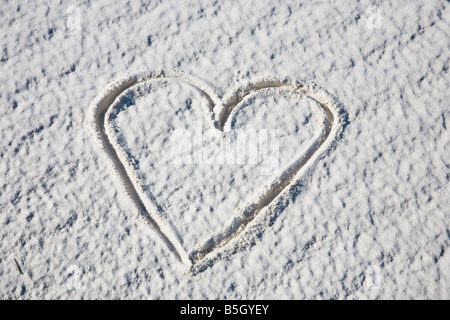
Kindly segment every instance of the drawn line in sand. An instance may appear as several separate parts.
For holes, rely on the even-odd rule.
[[[156,73],[150,72],[130,77],[112,84],[100,95],[91,104],[92,117],[91,121],[103,153],[111,162],[113,168],[121,179],[127,193],[135,204],[141,216],[149,222],[180,261],[190,266],[191,274],[197,274],[217,262],[246,247],[249,243],[253,242],[255,237],[270,225],[270,217],[276,209],[281,198],[318,159],[327,150],[331,149],[343,128],[344,112],[340,103],[325,90],[320,88],[314,83],[288,79],[266,78],[237,87],[221,99],[210,88],[198,81],[180,73],[166,73],[161,71]],[[146,194],[132,165],[128,162],[117,141],[111,138],[112,130],[108,123],[108,116],[115,101],[124,93],[140,83],[160,79],[177,80],[188,84],[200,91],[209,103],[208,117],[216,129],[222,131],[229,130],[228,121],[238,109],[244,98],[262,89],[275,88],[300,93],[317,102],[322,108],[325,114],[323,122],[323,130],[318,138],[307,150],[302,152],[295,161],[271,182],[263,187],[253,202],[246,205],[227,227],[212,236],[202,246],[193,249],[190,253],[186,252],[156,201]],[[213,110],[220,110],[217,116]]]
[[[16,259],[17,258],[13,258],[13,260],[18,271],[22,276],[23,274],[23,272],[21,267],[20,266],[20,265]]]

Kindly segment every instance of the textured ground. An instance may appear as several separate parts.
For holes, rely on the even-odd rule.
[[[450,216],[449,205],[450,159],[449,63],[449,1],[387,1],[381,2],[327,1],[260,1],[183,3],[172,1],[122,4],[104,0],[71,2],[29,1],[25,5],[3,0],[0,6],[0,223],[0,298],[161,298],[287,298],[291,299],[450,298]],[[342,104],[348,116],[343,133],[333,150],[300,182],[271,225],[256,243],[194,276],[190,276],[153,229],[137,215],[132,201],[124,193],[117,176],[105,167],[90,127],[88,105],[111,81],[143,71],[174,68],[203,81],[220,97],[237,84],[266,76],[311,79],[334,95]],[[375,287],[370,289],[370,270],[374,270]],[[20,265],[23,275],[17,270],[14,260]]]

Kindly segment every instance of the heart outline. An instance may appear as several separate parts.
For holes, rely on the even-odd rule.
[[[109,159],[109,163],[120,178],[126,192],[134,203],[140,214],[152,226],[169,248],[181,262],[191,266],[190,270],[192,274],[197,274],[216,262],[236,252],[236,247],[245,234],[250,234],[261,227],[256,220],[262,216],[261,212],[273,210],[283,193],[296,183],[325,150],[330,148],[343,129],[343,109],[341,104],[325,90],[310,81],[292,80],[288,78],[265,78],[238,86],[231,90],[221,99],[207,86],[198,80],[176,71],[167,73],[163,71],[155,72],[149,71],[120,80],[111,84],[99,95],[92,102],[90,106],[91,114],[91,124],[104,155]],[[122,150],[117,142],[110,139],[112,129],[108,124],[107,119],[110,109],[121,95],[136,85],[153,80],[170,80],[170,79],[184,82],[199,90],[208,101],[209,110],[207,115],[216,129],[223,131],[233,113],[238,110],[241,102],[248,96],[262,89],[271,88],[278,88],[289,91],[298,92],[312,99],[320,105],[325,112],[324,129],[319,137],[307,150],[297,157],[295,162],[290,166],[266,188],[265,193],[260,195],[257,200],[247,205],[240,215],[235,217],[234,222],[227,228],[215,234],[199,248],[194,248],[190,255],[186,252],[173,231],[172,227],[168,225],[163,212],[155,204],[154,199],[149,199],[139,182],[137,174],[132,166],[122,159],[120,155]],[[220,111],[216,117],[215,108]]]

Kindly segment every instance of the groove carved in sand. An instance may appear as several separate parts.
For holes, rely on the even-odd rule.
[[[268,227],[265,223],[255,223],[256,218],[265,210],[273,210],[273,206],[284,191],[294,184],[306,169],[325,151],[330,148],[340,129],[340,104],[325,91],[319,88],[315,84],[293,80],[269,78],[238,87],[221,100],[206,86],[197,81],[178,73],[170,74],[159,72],[139,75],[125,79],[114,84],[94,101],[91,106],[92,114],[92,122],[103,152],[109,159],[114,169],[119,176],[127,193],[135,204],[141,216],[151,224],[169,248],[179,260],[191,266],[191,270],[193,274],[200,272],[217,261],[237,251],[245,239],[239,239],[251,235],[253,229]],[[227,226],[212,236],[201,246],[187,253],[175,235],[171,227],[165,221],[164,214],[152,199],[149,199],[138,180],[137,174],[133,168],[118,150],[119,146],[110,135],[107,128],[108,113],[116,100],[126,91],[139,84],[159,79],[170,79],[184,82],[198,89],[208,101],[210,109],[205,111],[217,130],[226,131],[228,121],[245,97],[266,88],[275,88],[300,93],[312,99],[320,105],[325,113],[323,130],[318,138],[306,151],[302,151],[294,162],[262,189],[254,201],[247,204],[238,216]],[[217,115],[213,111],[217,109],[221,109]]]

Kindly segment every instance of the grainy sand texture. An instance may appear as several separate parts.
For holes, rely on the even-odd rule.
[[[0,299],[450,299],[450,76],[450,3],[446,1],[157,1],[0,1]]]

